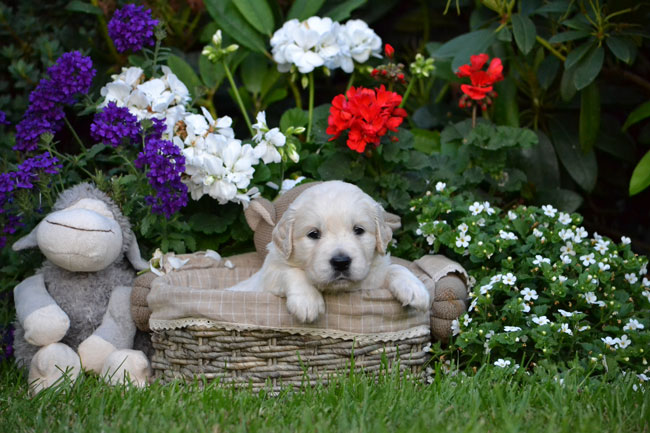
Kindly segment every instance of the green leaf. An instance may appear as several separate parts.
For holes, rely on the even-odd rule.
[[[197,90],[201,85],[201,81],[190,65],[183,59],[170,53],[167,60],[167,64],[172,71],[187,87],[193,98],[197,97]]]
[[[513,31],[516,43],[519,48],[524,54],[528,54],[535,44],[536,34],[536,29],[534,24],[531,19],[518,13],[517,14],[513,14],[511,18],[513,26]]]
[[[583,14],[576,14],[573,18],[562,21],[563,25],[572,29],[578,30],[589,31],[592,29],[591,24],[586,18]]]
[[[604,51],[603,47],[595,47],[577,65],[574,77],[574,84],[577,90],[581,90],[585,88],[593,82],[600,72],[602,68],[604,60]]]
[[[552,144],[548,137],[543,132],[537,131],[538,142],[537,146],[533,146],[526,148],[522,148],[517,155],[518,167],[525,169],[528,180],[534,184],[538,190],[545,188],[556,188],[560,186],[560,171],[556,154]]]
[[[102,10],[98,7],[88,3],[78,0],[74,0],[66,5],[65,9],[69,11],[78,12],[89,14],[93,15],[102,16],[103,14]]]
[[[616,117],[606,114],[602,114],[599,134],[595,145],[597,148],[614,156],[624,161],[631,163],[636,163],[638,159],[636,155],[636,142],[628,135],[621,131],[620,123]]]
[[[326,0],[295,0],[291,6],[286,17],[286,21],[293,19],[298,19],[299,21],[303,21],[312,16],[315,16]]]
[[[273,14],[267,0],[232,0],[233,3],[245,19],[259,32],[270,36],[274,29],[274,23]]]
[[[627,118],[622,128],[623,131],[625,131],[632,125],[646,118],[650,117],[650,100],[635,109]]]
[[[221,83],[225,76],[225,71],[221,63],[215,64],[210,61],[206,56],[201,55],[199,58],[199,71],[201,78],[203,82],[206,87],[212,89],[218,87]]]
[[[590,40],[579,46],[571,51],[567,56],[564,63],[565,69],[570,69],[578,63],[589,51],[592,47],[596,46],[595,42]]]
[[[626,39],[613,36],[606,39],[606,43],[611,52],[619,59],[627,64],[632,64],[633,61],[636,55],[636,47],[633,42],[627,39]]]
[[[268,69],[266,58],[258,53],[252,53],[242,62],[241,69],[241,77],[245,88],[252,94],[258,94],[261,92],[263,81]]]
[[[454,71],[464,64],[469,64],[470,56],[485,52],[493,44],[496,39],[494,31],[487,29],[483,29],[461,35],[452,39],[441,46],[432,53],[433,57],[437,59],[439,58],[444,59],[453,58],[451,66]]]
[[[232,0],[203,0],[209,14],[223,32],[229,35],[239,43],[253,51],[264,54],[266,51],[267,40],[258,33],[242,16],[237,9]]]
[[[601,110],[600,95],[597,83],[593,82],[581,91],[581,101],[579,127],[579,136],[581,148],[584,153],[591,151],[599,135]]]
[[[350,175],[350,164],[351,162],[347,152],[338,152],[333,154],[322,163],[318,169],[319,174],[323,180],[342,180],[346,178]]]
[[[280,120],[280,130],[284,132],[291,126],[296,127],[306,127],[309,119],[307,111],[301,109],[296,107],[288,110],[284,112]]]
[[[542,205],[550,204],[562,211],[567,212],[575,212],[582,204],[584,200],[578,193],[570,190],[559,188],[554,189],[545,189],[539,190],[535,200],[535,204]]]
[[[494,106],[494,118],[496,123],[503,125],[514,127],[519,127],[519,109],[516,96],[517,90],[515,80],[510,76],[495,85],[495,89],[500,97],[496,99]]]
[[[584,38],[589,36],[589,32],[581,30],[573,30],[565,32],[556,34],[550,38],[549,38],[548,42],[552,44],[565,42]]]
[[[253,178],[253,184],[261,184],[267,182],[271,177],[271,171],[269,167],[263,163],[259,163],[261,164],[256,165]]]
[[[642,158],[635,168],[632,175],[630,180],[629,191],[630,196],[637,194],[647,188],[650,184],[650,151],[648,151]]]
[[[108,146],[102,143],[98,143],[94,145],[83,155],[87,159],[93,159],[96,155],[102,151]]]
[[[563,124],[554,119],[550,124],[551,138],[560,160],[570,176],[575,182],[587,192],[591,192],[595,186],[597,177],[598,169],[595,153],[592,151],[586,154],[582,153],[579,147],[579,141],[577,132],[571,127],[569,122]]]
[[[546,57],[540,64],[536,74],[539,85],[547,91],[555,79],[560,65],[560,61],[556,57],[551,55]]]
[[[189,223],[193,230],[206,234],[224,233],[237,217],[237,213],[228,211],[225,207],[219,214],[196,212],[189,218]]]
[[[350,17],[351,12],[365,4],[368,0],[346,0],[341,3],[325,12],[323,15],[329,17],[334,21],[340,22],[345,20]]]
[[[423,129],[414,128],[410,130],[414,136],[414,149],[428,155],[436,152],[440,152],[440,133],[437,131],[431,131]]]
[[[560,94],[563,100],[566,102],[570,101],[575,95],[577,91],[574,83],[575,67],[570,69],[565,69],[562,76],[560,86]]]

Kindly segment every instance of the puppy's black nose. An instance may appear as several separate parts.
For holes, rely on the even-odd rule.
[[[330,263],[334,270],[342,272],[348,270],[350,266],[352,259],[346,255],[340,254],[331,258]]]

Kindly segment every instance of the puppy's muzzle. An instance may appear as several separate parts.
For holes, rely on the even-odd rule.
[[[331,257],[330,263],[333,269],[338,272],[345,272],[349,270],[352,260],[350,257],[344,254],[339,254]]]

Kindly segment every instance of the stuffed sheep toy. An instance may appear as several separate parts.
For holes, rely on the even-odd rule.
[[[35,393],[56,383],[65,373],[74,381],[82,368],[99,373],[112,383],[123,382],[127,377],[131,383],[141,386],[147,383],[150,370],[148,359],[143,352],[132,350],[136,329],[130,313],[130,299],[132,284],[137,270],[148,268],[148,263],[141,258],[137,242],[128,222],[117,206],[107,195],[88,183],[83,183],[62,192],[51,211],[31,233],[13,244],[15,251],[37,246],[47,259],[35,275],[26,279],[15,287],[14,296],[17,318],[15,326],[15,356],[18,364],[27,368],[31,391]]]

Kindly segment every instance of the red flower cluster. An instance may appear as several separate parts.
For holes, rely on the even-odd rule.
[[[459,104],[461,108],[472,105],[470,99],[477,101],[482,101],[481,105],[483,109],[487,109],[486,104],[491,104],[493,98],[497,96],[493,89],[493,83],[503,80],[503,65],[499,58],[493,58],[488,67],[487,70],[483,70],[483,66],[487,63],[489,56],[485,53],[476,55],[470,57],[470,64],[461,66],[456,74],[459,78],[469,77],[472,85],[464,84],[461,85],[461,89],[465,94],[461,99]]]
[[[342,132],[349,130],[347,142],[348,147],[360,153],[364,152],[367,144],[371,143],[379,147],[381,137],[385,135],[389,130],[395,132],[407,114],[405,110],[398,107],[402,100],[402,96],[394,92],[387,91],[383,85],[378,89],[356,88],[352,87],[347,91],[346,95],[340,94],[333,99],[326,133],[334,135],[330,140],[331,141],[339,137]]]

